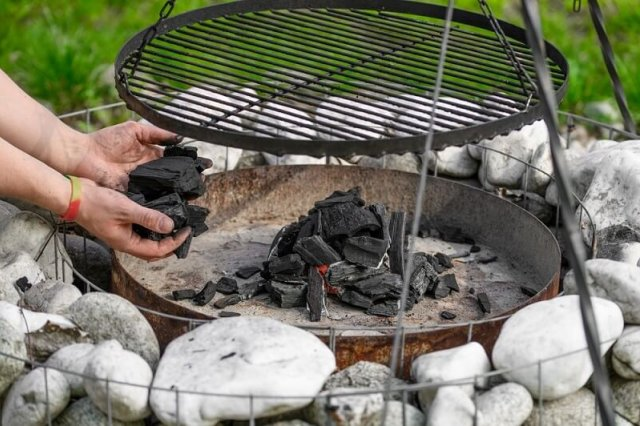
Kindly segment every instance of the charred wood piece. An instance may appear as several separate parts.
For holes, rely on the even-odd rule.
[[[455,319],[457,315],[453,313],[447,311],[443,311],[440,313],[440,317],[445,320],[451,320]]]
[[[488,264],[497,261],[498,257],[494,255],[495,256],[482,256],[476,257],[476,262],[480,264]]]
[[[365,201],[361,198],[360,189],[359,187],[349,189],[348,191],[335,191],[329,196],[325,200],[318,201],[314,204],[315,208],[321,209],[322,208],[330,207],[337,204],[347,203],[351,203],[361,207],[365,205]]]
[[[381,231],[373,236],[388,242],[390,241],[390,237],[389,228],[390,219],[387,215],[385,206],[380,203],[369,205],[368,209],[374,214],[378,221],[381,227]]]
[[[292,253],[295,242],[296,242],[301,225],[297,222],[294,222],[282,228],[276,236],[274,242],[270,251],[270,255],[280,256],[284,256]]]
[[[404,278],[404,254],[405,236],[406,212],[393,212],[391,216],[389,227],[390,240],[389,257],[389,264],[391,272],[400,275]]]
[[[483,313],[491,313],[491,307],[490,302],[486,293],[482,292],[483,293],[478,293],[477,298],[478,298],[478,302]]]
[[[358,281],[382,274],[386,272],[383,268],[371,268],[355,265],[348,262],[341,262],[330,265],[327,275],[327,278],[330,284],[334,286],[342,286],[352,282]]]
[[[328,265],[336,263],[342,260],[339,254],[318,235],[315,235],[310,237],[299,239],[293,249],[297,253],[298,253],[305,262],[311,266]]]
[[[289,254],[279,257],[275,257],[269,261],[268,270],[273,275],[277,274],[296,275],[300,275],[304,272],[305,264],[300,255],[296,254]]]
[[[262,280],[250,281],[252,282],[243,283],[238,285],[238,294],[241,296],[242,300],[247,300],[254,297],[263,291],[265,287],[266,282]]]
[[[276,281],[270,281],[267,285],[267,289],[273,302],[277,304],[281,308],[303,307],[306,303],[307,284],[289,284]]]
[[[449,269],[453,267],[454,266],[450,257],[443,253],[439,252],[435,254],[435,257],[438,261],[444,268]]]
[[[254,266],[248,266],[246,267],[242,267],[237,270],[235,274],[238,277],[243,279],[247,279],[258,273],[262,270],[260,267]]]
[[[370,298],[354,290],[344,290],[339,296],[340,301],[350,305],[362,308],[367,309],[373,305],[373,300]]]
[[[445,286],[449,288],[450,291],[460,292],[460,289],[454,274],[447,274],[440,277],[440,284]]]
[[[181,196],[186,197],[196,197],[202,195],[205,189],[199,172],[196,167],[196,162],[190,157],[178,156],[180,157],[165,157],[154,160],[139,166],[130,173],[129,180],[128,191],[135,193],[142,193],[146,199],[154,199],[170,193],[177,193]]]
[[[440,274],[446,270],[446,269],[435,256],[428,254],[426,256],[428,261],[434,269],[438,275],[439,274]]]
[[[435,290],[434,294],[434,298],[437,299],[442,299],[448,297],[450,294],[450,288],[445,285],[441,282],[439,281]]]
[[[349,283],[347,287],[357,291],[366,296],[371,298],[374,302],[379,300],[392,298],[397,299],[400,297],[403,284],[402,279],[398,274],[385,273],[383,274],[374,276],[360,281]]]
[[[436,271],[431,265],[425,253],[419,252],[414,254],[412,272],[409,281],[409,286],[410,296],[413,301],[417,302],[427,293],[435,294],[435,288],[438,284],[438,277]]]
[[[227,296],[226,296],[214,302],[214,307],[218,309],[223,309],[228,306],[236,305],[242,301],[242,297],[238,294],[232,294]]]
[[[321,320],[324,303],[324,280],[323,278],[315,267],[311,267],[309,270],[308,279],[307,296],[306,296],[311,322],[317,322]]]
[[[343,253],[346,260],[361,266],[377,268],[380,266],[389,246],[388,241],[371,237],[362,236],[348,238],[345,242],[343,249]]]
[[[238,292],[238,284],[236,280],[232,278],[228,277],[223,277],[218,280],[217,285],[217,290],[218,292],[226,295]]]
[[[196,294],[195,290],[191,289],[184,289],[180,290],[176,290],[172,291],[172,296],[175,301],[185,300],[189,299],[193,299],[196,295]]]
[[[399,300],[386,300],[382,302],[375,304],[368,308],[367,314],[388,317],[392,317],[398,315],[400,302]]]
[[[363,231],[376,232],[380,230],[380,225],[374,214],[370,210],[362,208],[352,203],[336,204],[322,210],[322,222],[323,236],[326,241],[331,241],[339,237],[351,237]]]
[[[237,312],[225,311],[221,311],[218,313],[218,317],[220,318],[224,318],[241,316],[241,314]]]
[[[216,293],[217,289],[217,284],[212,281],[208,281],[202,290],[198,294],[194,296],[193,300],[194,304],[199,306],[203,306],[209,303],[214,297]]]

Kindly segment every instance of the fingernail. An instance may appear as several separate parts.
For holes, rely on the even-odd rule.
[[[161,224],[162,232],[167,233],[171,232],[174,228],[174,223],[170,218],[166,217],[161,219]]]
[[[175,137],[175,141],[178,143],[180,143],[184,138],[184,136],[180,135],[176,135]]]

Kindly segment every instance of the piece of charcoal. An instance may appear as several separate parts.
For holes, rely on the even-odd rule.
[[[410,273],[409,286],[411,300],[417,302],[428,292],[434,293],[438,280],[437,273],[428,260],[426,253],[419,252],[414,254],[413,261],[413,267],[411,275]]]
[[[196,295],[196,294],[195,290],[191,289],[185,289],[181,290],[176,290],[172,291],[172,296],[175,301],[177,301],[189,299],[193,299]]]
[[[299,221],[300,229],[298,233],[296,238],[296,242],[294,245],[294,251],[295,249],[295,245],[302,239],[310,237],[314,235],[316,230],[317,222],[317,217],[315,213]]]
[[[348,262],[339,262],[334,264],[330,265],[327,275],[328,282],[333,286],[342,286],[348,283],[362,280],[373,276],[382,274],[386,272],[383,268],[371,268],[355,265]]]
[[[381,231],[377,233],[374,237],[379,238],[385,241],[389,242],[390,240],[389,225],[390,219],[387,215],[385,206],[381,203],[377,203],[369,206],[368,208],[375,216],[378,220],[381,227]]]
[[[379,267],[388,249],[388,241],[376,238],[364,236],[358,236],[346,239],[343,249],[343,252],[346,260],[358,265],[375,268]]]
[[[494,255],[495,256],[480,256],[475,259],[479,264],[486,264],[494,262],[498,259],[498,257]]]
[[[372,299],[354,290],[344,290],[339,296],[339,300],[350,305],[366,309],[368,309],[373,303]]]
[[[221,318],[225,318],[241,316],[241,314],[237,312],[225,311],[221,311],[218,313],[218,317]]]
[[[392,273],[398,274],[404,277],[404,244],[406,216],[405,212],[399,211],[401,212],[393,212],[391,216],[389,227],[390,240],[389,257],[389,266]]]
[[[437,273],[440,274],[446,270],[446,269],[435,256],[428,254],[426,256],[429,262]]]
[[[486,293],[482,292],[483,293],[478,293],[477,298],[478,298],[478,302],[482,311],[485,313],[490,313],[491,311],[491,307],[490,302]]]
[[[223,277],[218,280],[217,285],[217,290],[218,292],[226,295],[238,292],[238,284],[236,280],[232,278],[228,277]]]
[[[322,210],[322,222],[323,236],[326,241],[330,241],[339,237],[350,237],[355,235],[362,231],[367,230],[373,232],[380,230],[380,225],[374,214],[370,210],[362,208],[350,202],[346,203],[336,204]]]
[[[300,230],[300,224],[296,222],[283,227],[278,233],[274,239],[274,241],[270,250],[270,254],[269,261],[272,256],[279,256],[281,257],[293,253],[293,247],[297,239],[297,236]]]
[[[193,237],[197,237],[205,232],[210,228],[204,223],[198,223],[200,224],[191,225],[193,236]]]
[[[338,262],[342,260],[339,254],[318,235],[314,235],[310,237],[299,239],[293,249],[297,253],[298,253],[305,262],[311,266],[328,265]]]
[[[459,243],[475,245],[475,240],[465,233],[459,228],[455,227],[440,225],[442,226],[436,226],[440,234],[440,238],[444,241],[455,243]]]
[[[187,210],[188,218],[187,224],[192,226],[197,224],[204,223],[207,217],[210,212],[209,209],[200,206],[192,205],[186,205]]]
[[[187,146],[172,145],[166,147],[163,154],[164,157],[189,157],[194,160],[198,158],[197,151],[197,147]]]
[[[469,291],[470,294],[475,294],[475,290],[476,291],[474,287],[470,287],[468,291]]]
[[[304,271],[305,264],[299,254],[289,254],[279,257],[275,257],[269,261],[268,269],[271,274],[276,274],[283,273],[291,275],[300,275]]]
[[[247,279],[254,275],[258,273],[262,270],[260,267],[254,266],[249,266],[245,267],[242,267],[238,269],[235,273],[236,276],[243,279]]]
[[[386,300],[382,302],[375,304],[368,308],[367,314],[380,316],[391,317],[398,315],[400,300]]]
[[[521,286],[520,288],[521,292],[529,297],[531,297],[535,296],[538,292],[538,291],[530,287],[525,286]]]
[[[443,253],[439,252],[434,255],[439,262],[444,268],[449,269],[453,267],[453,264],[450,257]]]
[[[471,254],[472,253],[476,253],[481,251],[481,247],[476,245],[472,245],[470,249]]]
[[[174,253],[178,259],[183,259],[187,257],[193,237],[193,230],[191,230],[191,232],[183,244],[179,246],[175,251],[174,249]]]
[[[202,157],[197,157],[195,161],[195,166],[198,173],[202,173],[209,168],[212,167],[212,163],[210,159]]]
[[[330,196],[323,200],[317,201],[314,205],[317,209],[323,208],[330,207],[337,204],[346,203],[352,203],[358,206],[364,206],[365,204],[364,200],[361,197],[359,188],[353,188],[347,191],[337,191],[333,192]]]
[[[456,318],[456,314],[447,311],[443,311],[440,313],[440,317],[443,319],[448,320],[452,320]]]
[[[242,298],[242,300],[247,300],[254,297],[264,290],[266,282],[261,279],[259,280],[238,284],[238,293]]]
[[[160,212],[170,217],[174,223],[174,229],[178,229],[183,227],[189,223],[189,214],[186,202],[177,194],[172,193],[144,203],[143,206]]]
[[[310,322],[317,322],[321,320],[324,303],[324,280],[322,276],[315,267],[309,267],[307,293],[306,297],[310,316]]]
[[[439,285],[439,277],[437,280],[433,280],[429,281],[426,289],[424,293],[424,294],[434,298],[436,297],[436,292]]]
[[[401,278],[398,274],[384,273],[384,274],[373,276],[360,281],[348,283],[348,287],[356,290],[362,294],[371,298],[374,302],[383,299],[392,298],[396,299],[400,297],[403,283]]]
[[[226,296],[214,302],[214,307],[218,309],[223,309],[228,306],[234,305],[239,303],[242,301],[242,297],[238,294],[233,294]]]
[[[26,276],[24,276],[15,281],[15,286],[23,293],[30,289],[32,286],[31,282],[30,284]]]
[[[289,284],[276,281],[270,281],[267,286],[272,302],[273,301],[281,308],[303,307],[306,303],[307,284]]]
[[[136,168],[129,175],[129,180],[128,191],[135,193],[142,193],[148,201],[174,192],[185,197],[196,197],[202,195],[205,189],[201,177],[196,168],[196,163],[192,158],[180,156],[181,157],[163,157],[141,165]]]
[[[272,279],[276,281],[289,284],[306,284],[307,282],[305,277],[301,275],[279,274],[272,274],[269,279]]]
[[[443,285],[447,287],[452,291],[459,292],[460,290],[458,283],[454,274],[447,274],[440,277],[440,281],[441,285]]]
[[[439,281],[434,293],[434,298],[437,299],[442,299],[448,297],[450,294],[450,289],[440,281]]]
[[[214,297],[216,293],[217,289],[217,284],[212,281],[208,281],[203,288],[198,294],[193,297],[193,303],[199,306],[203,306],[209,303]]]
[[[133,193],[129,192],[126,194],[129,199],[139,204],[143,204],[147,201],[146,200],[143,194],[139,193]]]

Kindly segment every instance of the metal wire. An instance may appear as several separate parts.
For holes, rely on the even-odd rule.
[[[607,426],[615,426],[615,417],[611,392],[608,376],[600,352],[600,340],[589,291],[587,286],[585,262],[586,256],[580,231],[573,212],[575,211],[571,188],[571,183],[566,173],[568,169],[564,156],[559,136],[555,100],[551,81],[545,59],[545,50],[537,0],[522,0],[522,7],[527,37],[532,50],[536,66],[540,101],[543,109],[543,115],[549,131],[550,144],[557,185],[559,202],[562,206],[563,221],[564,225],[562,231],[568,243],[566,253],[574,272],[579,296],[582,320],[585,335],[594,372],[593,377],[597,384],[596,394],[603,424]]]

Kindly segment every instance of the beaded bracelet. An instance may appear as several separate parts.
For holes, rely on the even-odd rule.
[[[70,201],[68,208],[65,213],[61,215],[61,219],[65,221],[71,222],[75,221],[78,214],[81,200],[81,183],[80,179],[74,176],[69,175],[65,175],[66,178],[70,180],[72,189]]]

